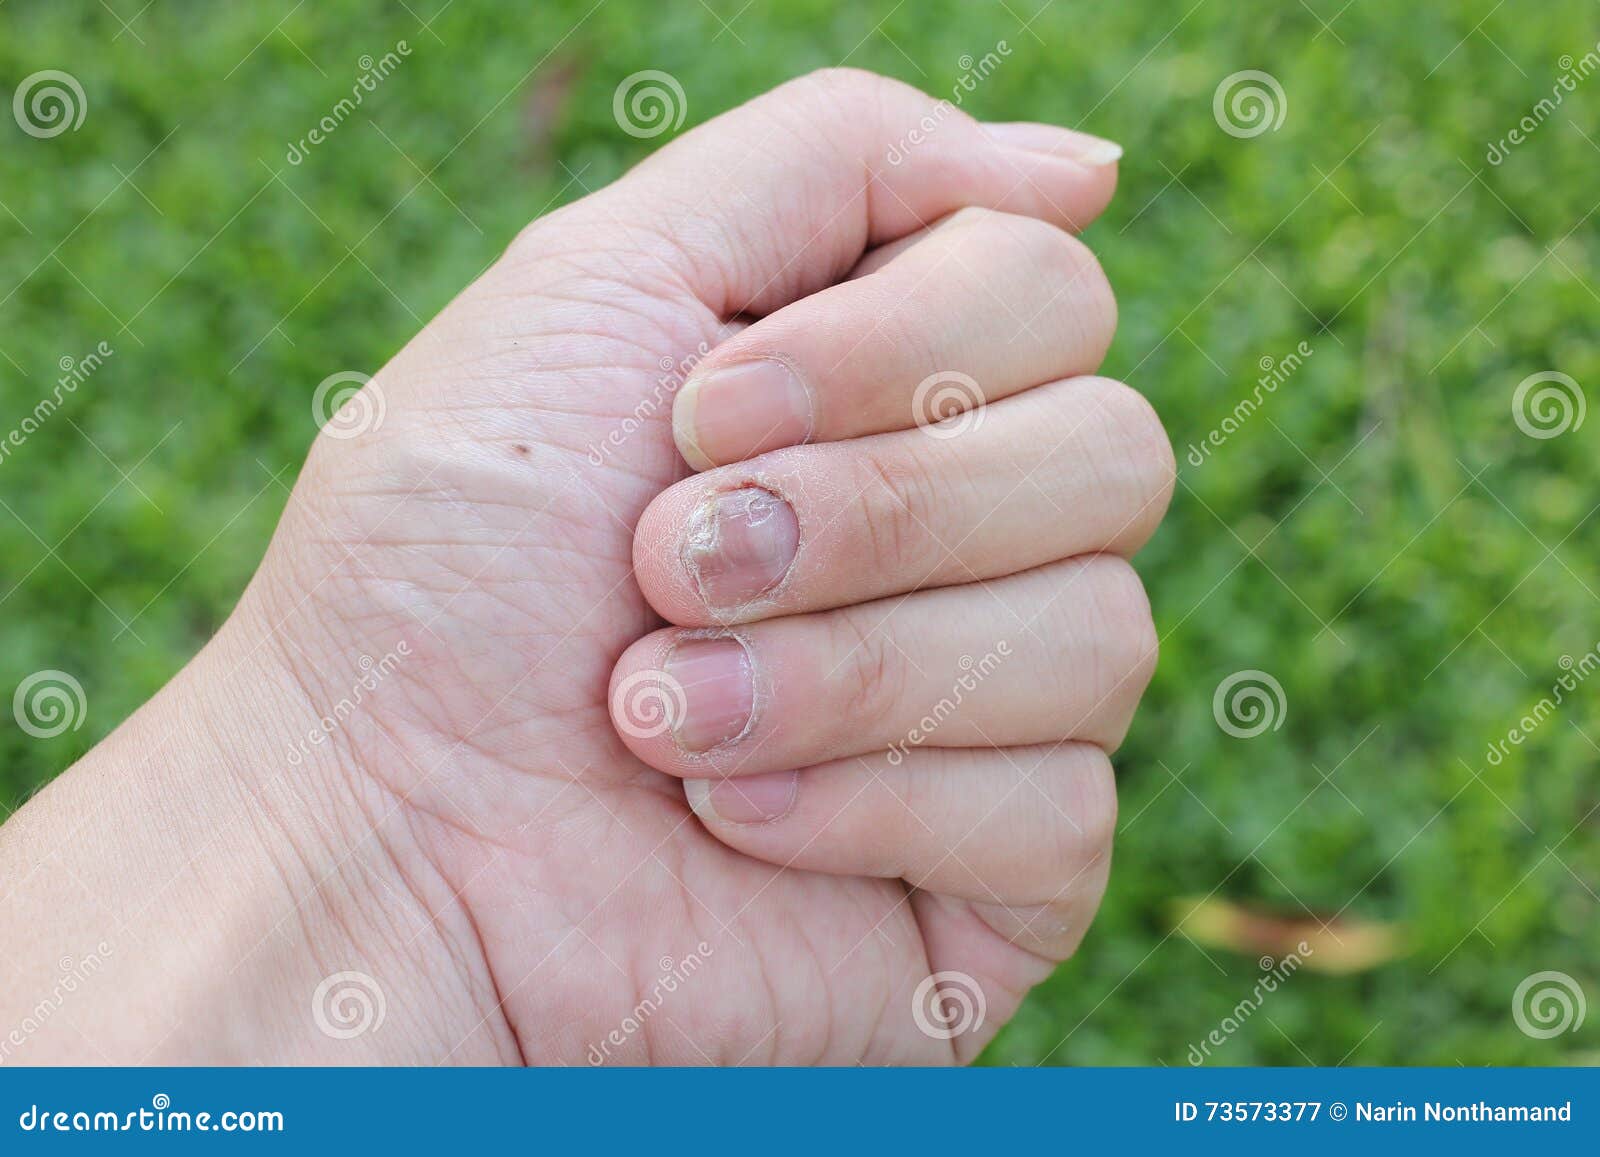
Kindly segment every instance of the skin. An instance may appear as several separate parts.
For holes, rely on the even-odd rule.
[[[833,70],[796,80],[674,141],[613,186],[540,220],[373,379],[342,419],[381,399],[383,419],[355,437],[319,437],[261,568],[222,631],[165,690],[0,828],[0,1025],[32,1025],[3,1055],[25,1063],[946,1063],[970,1059],[1083,935],[1105,887],[1116,808],[1110,761],[1156,660],[1148,603],[1127,559],[1156,527],[1172,489],[1172,451],[1148,404],[1126,386],[1091,376],[1111,339],[1116,308],[1097,263],[1075,236],[1112,196],[1116,148],[1048,125],[983,126],[896,81]],[[979,384],[983,414],[920,429],[914,387],[948,369]],[[984,1019],[946,1040],[912,1005],[935,972],[983,999]],[[792,375],[805,421],[741,409],[756,388],[714,376],[753,361]],[[318,987],[345,971],[382,996],[383,1019],[350,1036]],[[715,564],[717,547],[794,553],[764,590],[736,595]],[[44,1017],[35,1014],[68,965],[93,953],[99,965]],[[730,494],[743,521],[712,534],[708,504]],[[884,157],[925,122],[938,126],[892,165]],[[921,1007],[955,1013],[945,986]],[[749,674],[745,691],[717,681],[728,669]]]

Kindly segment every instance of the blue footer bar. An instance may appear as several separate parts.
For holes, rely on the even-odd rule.
[[[1600,1151],[1600,1069],[1367,1069],[981,1069],[961,1071],[877,1070],[172,1070],[0,1070],[0,1153],[183,1145],[292,1147],[298,1152],[392,1145],[396,1150],[489,1142],[535,1153],[558,1146],[588,1151],[710,1154],[952,1151],[962,1145],[984,1152],[1027,1144],[1030,1154],[1070,1152],[1087,1143],[1178,1152],[1268,1143],[1296,1153],[1396,1151],[1422,1143],[1452,1146],[1452,1152],[1505,1151],[1506,1144],[1539,1146],[1536,1152]]]

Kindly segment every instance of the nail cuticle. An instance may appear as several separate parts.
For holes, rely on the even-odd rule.
[[[746,484],[709,493],[687,516],[679,558],[706,608],[733,613],[773,599],[787,581],[799,551],[800,527],[792,505],[782,495],[767,485]]]
[[[686,736],[686,725],[694,708],[690,705],[684,717],[674,720],[671,732],[675,744],[684,758],[696,762],[715,762],[718,755],[746,739],[758,724],[762,714],[763,693],[762,682],[750,643],[741,633],[713,628],[683,630],[665,647],[660,664],[662,670],[672,676],[674,657],[681,654],[687,644],[725,640],[736,643],[738,648],[738,663],[741,680],[748,689],[748,706],[738,731],[717,737],[715,741],[703,746],[693,746],[694,740]],[[691,704],[697,696],[690,696],[685,688],[685,704]]]

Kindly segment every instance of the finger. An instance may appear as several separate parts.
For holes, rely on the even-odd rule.
[[[1085,925],[1105,881],[1116,817],[1116,789],[1109,758],[1093,744],[1067,743],[991,750],[919,749],[896,762],[883,751],[792,771],[724,779],[687,779],[686,797],[709,831],[724,843],[754,858],[807,871],[902,879],[915,887],[967,900],[1026,908],[1082,906]],[[1050,922],[1053,940],[1059,933],[1060,915]]]
[[[1159,524],[1171,496],[1176,469],[1167,437],[1147,400],[1126,385],[1098,377],[1054,382],[990,406],[958,437],[943,439],[915,430],[784,450],[685,479],[658,496],[642,515],[635,537],[634,566],[641,591],[662,617],[683,627],[725,624],[846,606],[908,591],[1001,577],[1079,554],[1103,552],[1132,557]]]
[[[1072,737],[1112,748],[1120,742],[1155,663],[1156,639],[1143,589],[1128,563],[1112,556],[1096,555],[1053,564],[989,583],[953,587],[826,612],[764,621],[725,632],[670,629],[650,634],[625,651],[614,672],[610,703],[614,725],[626,743],[646,764],[686,778],[743,775],[796,768],[874,750],[1031,744]]]
[[[601,196],[608,216],[618,200],[648,212],[660,229],[650,252],[661,257],[708,307],[724,317],[743,312],[762,314],[833,283],[848,271],[867,248],[905,235],[964,206],[985,206],[1048,220],[1078,230],[1099,214],[1115,189],[1115,162],[1104,150],[1078,145],[1078,136],[1038,125],[1025,143],[1004,129],[992,134],[947,101],[938,101],[904,84],[857,70],[831,69],[801,77],[682,136],[653,155]]]
[[[1052,379],[1091,372],[1099,366],[1115,332],[1115,298],[1097,261],[1080,240],[1039,219],[971,208],[956,214],[871,276],[844,281],[779,310],[718,347],[697,365],[674,399],[674,433],[680,451],[692,467],[703,469],[805,441],[823,442],[928,424]]]

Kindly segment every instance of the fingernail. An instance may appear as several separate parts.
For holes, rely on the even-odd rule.
[[[799,535],[796,515],[788,503],[767,490],[754,486],[712,495],[691,513],[682,554],[708,607],[740,607],[780,582],[795,557]]]
[[[675,740],[687,752],[702,752],[741,735],[750,724],[754,707],[754,685],[750,661],[743,644],[731,636],[683,639],[673,647],[664,664],[665,673],[682,689],[682,712],[673,729]]]
[[[1050,125],[1022,122],[984,124],[984,131],[1004,145],[1033,152],[1065,157],[1085,165],[1102,167],[1114,164],[1123,156],[1122,146],[1110,140]]]
[[[804,442],[811,432],[813,417],[810,394],[794,372],[780,360],[760,358],[709,371],[702,376],[692,375],[681,389],[674,405],[674,434],[681,453],[690,464],[700,470],[743,459],[766,451]]]
[[[693,779],[685,781],[686,796],[693,810],[704,819],[733,824],[770,823],[785,816],[792,808],[797,794],[798,772],[792,770],[717,780]]]

